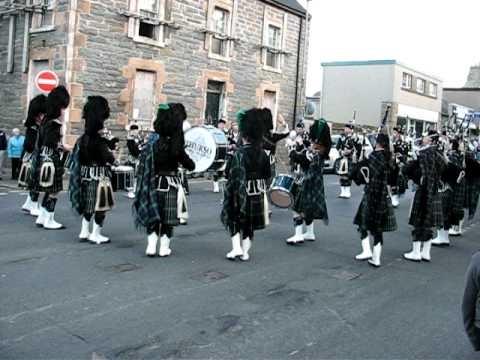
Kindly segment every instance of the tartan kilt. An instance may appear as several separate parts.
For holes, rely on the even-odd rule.
[[[323,220],[325,224],[328,224],[328,213],[324,190],[323,176],[321,173],[316,176],[310,176],[304,179],[302,183],[295,186],[293,190],[294,196],[294,201],[293,210],[306,219],[319,219]]]
[[[442,201],[439,193],[437,192],[431,204],[426,204],[422,201],[424,189],[417,188],[413,201],[410,212],[409,220],[409,224],[417,228],[442,228],[444,224],[443,221],[443,216]]]
[[[247,216],[246,223],[251,231],[264,229],[266,227],[265,218],[265,198],[263,194],[259,195],[251,195],[247,196],[246,208]]]
[[[443,225],[444,230],[445,229],[449,229],[451,226],[451,216],[453,213],[452,200],[453,202],[453,194],[452,190],[449,189],[443,192],[440,192],[440,196],[442,205]]]
[[[470,221],[475,215],[479,200],[480,191],[480,187],[478,181],[466,181],[465,189],[464,206],[465,209],[468,209],[469,216]]]
[[[54,178],[52,186],[48,187],[44,187],[39,184],[40,170],[44,161],[40,159],[39,163],[35,170],[34,177],[36,178],[34,186],[33,191],[48,193],[57,193],[63,191],[63,182],[64,168],[62,160],[59,152],[54,152],[50,157],[54,165],[55,171]]]
[[[83,214],[90,214],[90,215],[94,214],[96,210],[97,194],[98,186],[100,182],[99,180],[92,179],[88,180],[82,180],[81,185],[81,199],[83,206]]]
[[[397,224],[396,220],[395,213],[392,206],[388,206],[382,217],[381,222],[379,227],[377,227],[373,224],[371,220],[374,219],[374,214],[373,216],[369,214],[369,208],[367,199],[365,194],[364,194],[354,219],[353,223],[358,226],[360,230],[366,231],[370,231],[371,233],[375,233],[392,232],[397,230]],[[391,204],[391,200],[389,197],[388,200]]]
[[[166,225],[173,226],[178,226],[179,224],[177,199],[178,197],[178,191],[176,187],[170,186],[168,191],[156,191],[156,196],[160,213],[161,223]],[[178,179],[178,183],[180,183],[180,179]]]
[[[404,176],[402,172],[400,172],[397,179],[397,183],[396,185],[398,194],[401,195],[405,194],[406,191],[408,187],[408,179]]]

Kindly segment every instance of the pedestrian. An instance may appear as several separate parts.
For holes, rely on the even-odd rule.
[[[43,122],[46,111],[46,96],[42,94],[32,99],[29,105],[27,118],[24,124],[26,131],[24,146],[23,163],[27,165],[28,170],[26,171],[25,178],[20,177],[19,184],[22,182],[29,192],[26,200],[21,209],[33,216],[38,216],[40,213],[40,208],[38,204],[39,192],[35,190],[35,179],[32,175],[32,166],[35,148],[36,148],[39,130]]]
[[[354,257],[358,260],[368,260],[369,264],[378,268],[381,264],[381,255],[383,243],[383,232],[395,231],[397,227],[393,206],[388,189],[388,180],[393,169],[388,135],[381,133],[376,136],[375,149],[368,158],[360,162],[354,172],[353,177],[356,183],[364,185],[364,194],[354,219],[354,224],[358,226],[361,239],[362,253]],[[370,234],[373,238],[373,254],[372,252],[370,242]]]
[[[468,337],[475,351],[480,351],[480,329],[477,325],[479,322],[480,312],[477,305],[480,304],[480,250],[472,256],[471,261],[466,274],[466,281],[462,305],[462,310],[464,327]]]
[[[64,123],[64,113],[70,102],[70,96],[67,90],[64,86],[58,86],[49,93],[46,103],[46,116],[40,131],[38,145],[39,156],[33,169],[37,185],[36,191],[45,193],[39,215],[36,221],[37,225],[45,229],[52,230],[62,229],[63,225],[55,221],[54,216],[59,193],[63,190],[63,183],[64,165],[62,162],[62,152],[71,150],[71,147],[63,142],[62,128]]]
[[[140,155],[137,176],[137,189],[133,206],[134,223],[137,229],[147,230],[147,242],[146,255],[152,257],[156,255],[158,241],[160,237],[159,257],[165,257],[170,256],[172,251],[170,247],[174,227],[180,225],[180,219],[188,214],[183,214],[183,209],[186,203],[186,198],[178,170],[180,164],[189,171],[194,171],[195,165],[185,151],[184,146],[183,120],[174,114],[169,104],[160,104],[154,126],[155,131],[159,136],[151,140],[143,149]]]
[[[296,180],[297,189],[294,195],[293,213],[294,235],[288,238],[286,241],[288,245],[302,244],[305,240],[310,241],[315,241],[314,224],[314,220],[322,220],[326,226],[329,220],[324,190],[324,160],[328,159],[332,144],[329,126],[325,120],[315,120],[310,129],[308,141],[311,145],[303,151],[292,150],[289,155],[291,159],[301,167],[302,173],[297,175]],[[305,234],[303,231],[303,226],[304,222],[306,227]]]
[[[12,132],[12,136],[8,139],[8,149],[7,147],[8,156],[11,160],[11,164],[12,180],[17,180],[19,173],[22,161],[22,157],[25,138],[25,136],[21,135],[19,128],[14,128]]]
[[[344,132],[339,139],[337,143],[336,147],[341,157],[337,160],[338,168],[336,166],[337,174],[339,175],[341,191],[338,197],[345,199],[351,199],[351,181],[349,177],[350,168],[358,159],[358,154],[361,154],[362,146],[354,132],[355,128],[353,123],[349,123],[344,125]]]
[[[2,180],[3,174],[3,168],[6,150],[7,150],[7,146],[8,142],[6,133],[2,130],[0,130],[0,180]]]
[[[430,261],[432,257],[430,253],[434,231],[439,228],[443,227],[443,214],[441,197],[439,191],[441,176],[446,166],[446,161],[442,154],[438,151],[437,146],[439,135],[436,131],[431,130],[422,138],[422,147],[419,152],[417,159],[406,164],[403,170],[406,177],[413,180],[417,186],[410,212],[409,223],[413,227],[412,236],[412,251],[404,254],[404,258],[411,261]]]
[[[214,172],[213,177],[213,191],[214,193],[218,193],[220,192],[219,181],[221,179],[224,177],[224,171],[220,170],[218,170]],[[227,138],[228,136],[228,132],[225,127],[226,125],[226,121],[222,119],[220,119],[217,124],[217,129],[223,133]]]
[[[107,100],[100,96],[90,96],[83,109],[83,117],[85,121],[85,130],[83,135],[78,139],[73,152],[69,188],[70,199],[73,207],[82,218],[81,230],[79,236],[80,241],[88,241],[98,245],[110,242],[109,238],[101,234],[107,212],[113,208],[114,202],[111,180],[112,175],[110,167],[114,164],[115,160],[110,143],[107,138],[103,135],[104,123],[110,116],[110,110]],[[93,218],[92,232],[88,229]]]

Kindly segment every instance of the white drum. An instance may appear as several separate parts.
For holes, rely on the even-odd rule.
[[[186,151],[195,164],[195,173],[204,172],[208,170],[213,171],[217,171],[223,167],[225,163],[227,154],[228,140],[224,132],[212,126],[196,126],[198,127],[193,127],[185,132],[185,139]]]

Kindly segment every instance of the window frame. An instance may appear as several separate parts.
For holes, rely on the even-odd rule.
[[[412,90],[413,82],[413,75],[409,73],[405,72],[403,72],[402,75],[402,87],[403,89]],[[407,80],[407,84],[406,85],[405,81],[407,78],[409,81],[409,85]]]
[[[416,85],[415,89],[417,93],[425,95],[426,93],[426,80],[422,78],[418,77],[417,79],[416,77]],[[419,83],[422,83],[423,85],[423,89],[421,90],[419,90]]]
[[[213,2],[209,13],[207,22],[208,24],[207,33],[208,53],[208,57],[214,59],[228,62],[231,61],[232,55],[232,35],[234,19],[234,9],[235,3],[230,7],[225,6],[223,3]],[[226,33],[219,33],[215,28],[215,23],[214,16],[217,9],[221,10],[227,13]],[[223,47],[224,45],[224,55],[216,53],[212,51],[213,47],[212,44],[215,38],[220,41]]]
[[[37,9],[46,1],[42,0],[28,0],[27,3],[35,9],[32,14],[31,21],[29,28],[29,33],[37,33],[53,31],[55,30],[55,9],[57,4],[57,0],[46,0],[50,2],[47,8],[47,12],[51,12],[51,24],[47,25],[41,25],[42,21],[43,21],[44,15],[42,12],[38,12]]]
[[[283,23],[269,19],[267,15],[267,11],[268,7],[265,7],[264,20],[262,41],[261,50],[261,62],[263,70],[267,71],[281,74],[283,72],[283,68],[285,64],[285,55],[287,54],[285,50],[286,44],[286,36],[288,21],[288,14],[286,13],[283,14]],[[280,45],[278,49],[272,48],[269,44],[269,30],[271,26],[280,29]],[[267,64],[267,53],[271,52],[277,52],[276,56],[278,57],[278,67],[272,67]]]
[[[171,19],[166,19],[166,10],[170,0],[155,0],[157,5],[157,12],[155,13],[149,10],[144,9],[143,12],[151,13],[156,16],[149,21],[148,19],[142,18],[141,0],[130,0],[129,5],[129,12],[123,14],[129,17],[128,24],[128,37],[132,38],[134,42],[159,47],[166,47],[169,43],[169,37],[167,31]],[[155,34],[156,34],[155,39],[139,35],[141,23],[145,23],[153,25]]]
[[[430,82],[428,86],[428,95],[434,98],[437,98],[438,96],[438,85],[436,83]],[[432,89],[434,89],[434,92],[432,92]]]

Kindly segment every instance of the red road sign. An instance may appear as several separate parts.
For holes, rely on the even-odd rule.
[[[49,93],[51,91],[56,87],[59,85],[59,79],[55,72],[49,70],[45,70],[38,73],[35,79],[35,84],[37,88],[41,91],[45,93]]]

